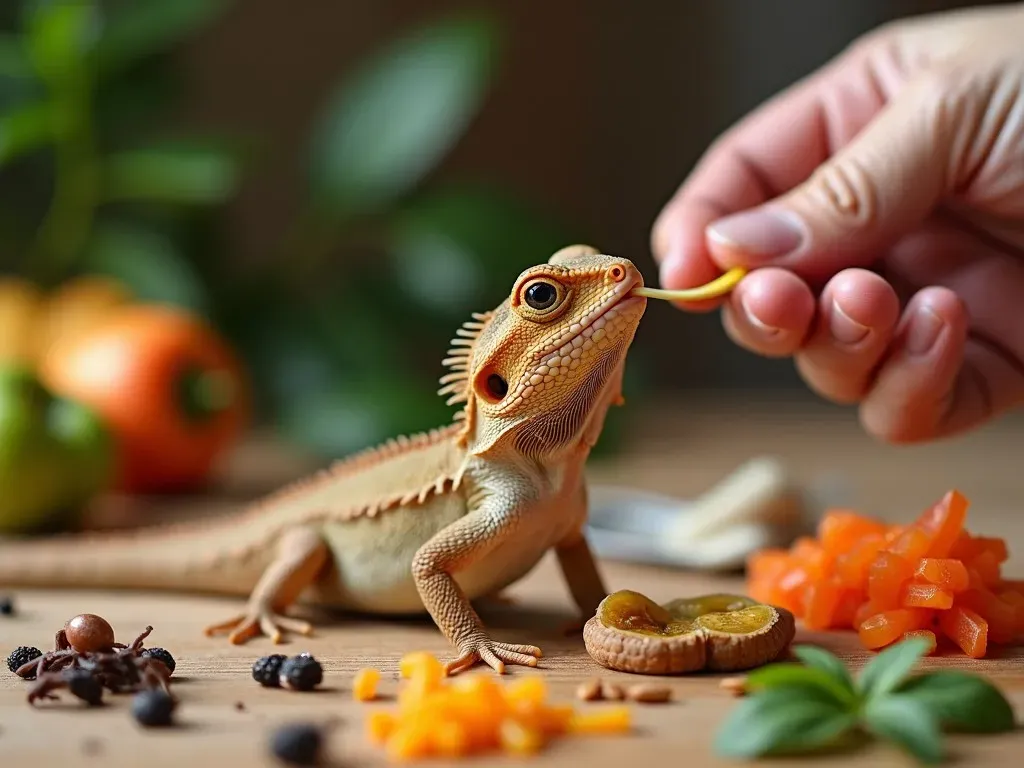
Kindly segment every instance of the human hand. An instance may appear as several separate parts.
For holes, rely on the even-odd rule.
[[[828,65],[765,104],[717,140],[657,219],[651,239],[663,287],[675,289],[704,284],[732,266],[753,269],[726,298],[679,305],[703,313],[722,306],[725,331],[741,347],[769,357],[793,356],[799,373],[813,390],[836,403],[858,403],[865,430],[891,443],[912,443],[955,434],[978,426],[1024,401],[1024,3],[923,17],[894,23],[865,36]]]

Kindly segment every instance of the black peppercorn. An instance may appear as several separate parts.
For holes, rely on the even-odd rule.
[[[169,694],[160,689],[152,689],[139,692],[133,699],[131,709],[133,717],[143,726],[166,726],[172,723],[176,702]]]
[[[319,762],[323,743],[323,737],[321,729],[314,725],[308,724],[292,724],[281,727],[271,736],[271,750],[276,758],[286,764],[302,766],[314,766]]]
[[[299,691],[310,691],[323,681],[323,671],[319,662],[312,656],[308,654],[301,654],[288,659],[281,665],[280,674],[280,684],[284,687]]]
[[[43,654],[39,649],[32,647],[22,646],[15,649],[7,658],[7,666],[11,672],[16,672],[17,669],[31,661],[40,658]],[[25,679],[35,679],[35,672],[29,674]]]
[[[268,687],[278,687],[280,684],[280,670],[287,657],[281,654],[276,654],[258,658],[252,667],[252,676],[261,686]]]
[[[95,677],[91,671],[83,669],[71,669],[64,671],[63,676],[67,683],[68,689],[73,695],[93,706],[102,704],[103,687],[99,680]]]
[[[168,669],[169,673],[173,674],[176,664],[174,658],[166,649],[158,647],[144,649],[141,654],[143,657],[149,657],[157,660],[163,662]]]
[[[9,616],[14,614],[14,603],[11,597],[3,596],[5,597],[0,597],[0,615]]]

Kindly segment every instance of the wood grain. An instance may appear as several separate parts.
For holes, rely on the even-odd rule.
[[[383,690],[396,690],[398,657],[412,650],[427,650],[447,657],[451,651],[429,621],[379,621],[353,616],[316,616],[317,636],[277,648],[289,654],[307,650],[323,661],[326,674],[323,690],[306,694],[259,688],[248,673],[254,658],[274,650],[264,639],[239,647],[202,636],[201,627],[238,612],[237,601],[124,593],[25,591],[16,594],[20,615],[0,620],[0,651],[23,643],[48,648],[55,630],[74,613],[95,612],[111,621],[120,639],[129,638],[150,622],[155,628],[150,644],[168,647],[178,660],[176,689],[182,701],[178,728],[144,732],[128,716],[128,697],[109,697],[107,707],[87,711],[68,698],[31,708],[24,700],[25,683],[0,669],[0,761],[6,766],[194,766],[272,766],[266,746],[272,728],[288,721],[342,719],[328,742],[334,765],[385,765],[383,755],[365,743],[361,730],[366,711],[391,703],[357,704],[351,698],[352,673],[367,665],[384,671]],[[848,412],[795,406],[727,410],[706,405],[637,419],[631,426],[628,453],[590,470],[594,481],[624,482],[684,496],[698,492],[753,454],[771,453],[789,462],[800,479],[811,481],[835,473],[861,503],[893,519],[907,519],[949,487],[958,486],[973,500],[969,527],[1008,537],[1014,555],[1008,571],[1019,576],[1019,554],[1024,548],[1024,524],[1020,515],[1019,422],[1008,422],[967,439],[916,450],[885,449],[862,435]],[[531,762],[541,766],[571,765],[581,761],[594,767],[677,763],[698,768],[735,764],[715,758],[710,747],[713,734],[736,700],[718,688],[721,675],[699,675],[658,679],[672,686],[675,699],[669,704],[635,706],[636,733],[627,737],[584,737],[562,740]],[[508,593],[515,604],[487,606],[482,613],[498,639],[539,644],[545,653],[540,670],[511,669],[511,675],[544,675],[556,697],[571,701],[577,684],[591,676],[637,680],[599,668],[587,657],[580,638],[561,636],[558,626],[570,617],[568,595],[551,557]],[[604,563],[609,589],[632,588],[661,600],[687,594],[743,588],[741,579],[614,563]],[[229,507],[260,489],[257,478],[278,480],[303,469],[302,462],[287,463],[265,443],[254,443],[239,452],[220,499],[189,501],[193,515]],[[1024,707],[1024,652],[1017,648],[977,663],[956,654],[927,660],[927,667],[957,666],[987,673],[1008,693],[1017,708]],[[1017,733],[998,737],[953,737],[949,749],[960,764],[1018,765],[1024,738]],[[862,752],[813,760],[771,761],[773,766],[843,765],[908,766],[906,758],[888,747],[869,747]],[[857,667],[867,658],[850,633],[810,633],[800,630],[797,641],[821,644]],[[462,761],[464,765],[509,765],[522,762],[488,757]],[[179,514],[172,504],[151,514],[159,516]]]

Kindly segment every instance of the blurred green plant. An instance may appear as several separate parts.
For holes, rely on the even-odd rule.
[[[304,151],[305,186],[299,212],[263,269],[235,268],[215,236],[215,216],[238,191],[249,155],[238,140],[162,134],[180,91],[170,51],[225,10],[226,0],[26,1],[1,20],[11,30],[0,38],[0,190],[5,267],[51,285],[83,272],[117,277],[143,298],[182,305],[208,317],[238,348],[255,382],[258,411],[288,438],[324,456],[342,455],[400,432],[429,428],[449,420],[451,413],[435,393],[441,355],[455,328],[473,311],[487,309],[502,298],[519,270],[578,238],[523,201],[478,181],[440,182],[432,174],[471,126],[496,75],[500,46],[500,25],[486,13],[461,13],[444,17],[397,38],[348,74],[326,98]],[[611,417],[601,448],[612,447],[618,419]]]

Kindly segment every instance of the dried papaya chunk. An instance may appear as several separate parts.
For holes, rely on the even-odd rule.
[[[789,645],[795,634],[795,618],[790,611],[739,595],[717,594],[677,599],[661,605],[635,591],[623,590],[607,596],[584,627],[584,641],[588,652],[596,662],[610,669],[641,674],[678,674],[703,670],[726,671],[749,669],[772,661]]]

